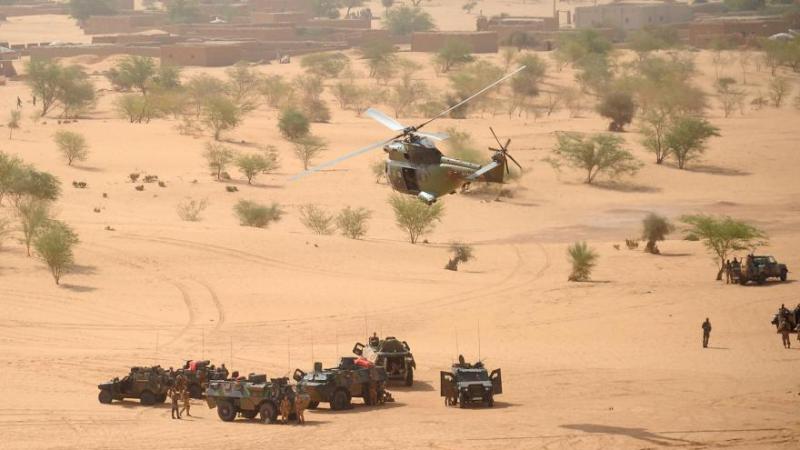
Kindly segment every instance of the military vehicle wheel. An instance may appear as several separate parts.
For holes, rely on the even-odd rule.
[[[468,399],[466,394],[465,393],[461,393],[459,396],[459,407],[462,408],[466,408],[468,403],[469,403],[469,399]]]
[[[347,391],[343,389],[339,389],[334,393],[332,402],[331,403],[331,409],[336,410],[344,410],[350,408],[350,397]]]
[[[228,422],[232,421],[236,418],[237,412],[236,408],[227,400],[222,400],[217,403],[218,416],[221,420]]]
[[[196,399],[201,399],[202,397],[203,391],[201,386],[197,384],[191,384],[188,389],[190,394],[190,397]]]
[[[785,270],[783,270],[780,275],[780,279],[783,283],[784,282],[787,280],[787,271]]]
[[[411,387],[413,384],[414,380],[413,369],[409,367],[406,373],[405,382],[405,386]]]
[[[98,399],[101,404],[111,404],[113,400],[113,396],[110,391],[106,390],[101,390],[98,395]]]
[[[362,398],[365,405],[370,406],[374,406],[374,405],[371,400],[370,391],[370,384],[372,383],[367,382],[362,385]]]
[[[167,394],[165,393],[163,394],[159,394],[156,398],[156,402],[160,404],[164,403],[165,402],[167,398]]]
[[[142,405],[149,406],[154,405],[156,402],[156,398],[154,394],[150,391],[143,391],[140,396],[140,402]]]
[[[310,402],[307,409],[317,409],[319,405],[319,402],[317,401],[310,401]]]
[[[763,285],[766,281],[766,277],[764,274],[760,274],[757,280],[757,282],[759,285]]]
[[[277,420],[277,411],[274,405],[270,402],[266,402],[261,405],[259,412],[262,423],[275,423]]]
[[[245,411],[242,411],[241,414],[244,417],[251,420],[256,418],[258,416],[259,412],[260,411],[254,410],[251,411],[249,410]]]
[[[745,277],[740,277],[739,281],[740,285],[744,286],[745,285],[748,283],[748,279]]]

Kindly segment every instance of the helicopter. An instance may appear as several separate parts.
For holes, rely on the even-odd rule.
[[[458,189],[475,182],[503,183],[510,170],[508,164],[509,159],[521,169],[520,165],[508,152],[510,138],[503,144],[490,126],[490,130],[500,148],[489,148],[494,152],[489,163],[482,165],[444,156],[435,143],[448,139],[448,134],[420,131],[426,126],[460,107],[525,69],[525,66],[521,66],[453,106],[448,108],[427,121],[415,126],[406,126],[376,109],[370,108],[364,114],[398,134],[389,139],[372,144],[311,168],[294,176],[291,180],[296,180],[377,148],[382,147],[387,156],[385,164],[385,174],[393,190],[403,194],[413,195],[429,205],[435,202],[442,196],[455,193]]]

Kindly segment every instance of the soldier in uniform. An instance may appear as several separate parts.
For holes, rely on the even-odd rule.
[[[779,331],[782,337],[782,341],[784,348],[789,349],[791,348],[790,336],[791,326],[788,320],[784,317],[780,319],[779,326]]]
[[[369,389],[369,393],[370,405],[377,405],[378,403],[378,395],[376,383],[370,383]]]
[[[369,339],[369,343],[370,347],[376,348],[379,346],[380,340],[375,331],[372,336]]]
[[[178,391],[177,391],[175,387],[171,387],[168,392],[168,394],[171,400],[172,409],[171,410],[171,415],[172,419],[181,419],[181,413],[179,407],[180,395]]]
[[[706,318],[702,325],[703,335],[703,348],[707,348],[709,343],[710,333],[712,328],[709,319],[710,318]]]
[[[730,284],[731,283],[732,273],[732,264],[730,260],[727,260],[725,264],[725,268],[724,268],[726,279],[726,284]]]
[[[181,410],[180,411],[181,415],[184,411],[185,412],[187,416],[191,417],[190,410],[190,394],[188,389],[184,388],[180,393],[181,398],[183,401],[183,406]]]

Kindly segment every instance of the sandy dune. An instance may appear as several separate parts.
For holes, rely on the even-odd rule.
[[[478,117],[460,121],[442,120],[433,129],[455,126],[470,132],[481,146],[492,144],[488,126],[513,139],[511,151],[528,170],[510,199],[494,203],[479,195],[446,197],[446,216],[425,244],[412,246],[394,225],[386,185],[375,183],[368,166],[381,152],[349,161],[336,168],[292,184],[287,179],[301,168],[275,127],[276,113],[263,107],[248,117],[243,126],[224,136],[240,152],[273,143],[281,153],[282,169],[251,186],[235,180],[240,192],[232,195],[207,175],[201,154],[208,137],[180,136],[172,119],[137,126],[115,118],[110,106],[114,93],[104,91],[93,118],[61,126],[51,116],[34,125],[28,90],[19,80],[0,88],[0,112],[13,108],[17,95],[25,99],[23,128],[0,148],[59,176],[65,186],[58,216],[76,227],[82,242],[75,253],[79,266],[56,287],[45,267],[14,240],[0,249],[0,449],[73,448],[325,448],[504,448],[605,449],[679,448],[796,449],[799,438],[800,350],[784,350],[769,321],[778,305],[800,303],[796,281],[743,288],[714,282],[715,265],[700,244],[674,239],[661,244],[662,257],[611,247],[637,235],[642,217],[651,210],[673,217],[694,212],[727,214],[753,221],[771,234],[769,251],[796,271],[800,264],[799,112],[788,105],[725,118],[715,109],[709,117],[723,135],[711,141],[705,161],[686,171],[654,165],[633,131],[623,136],[647,166],[621,186],[586,187],[577,172],[557,172],[541,161],[552,148],[555,130],[602,131],[607,124],[593,113],[572,120],[565,110],[545,118]],[[133,401],[99,405],[96,385],[141,363],[175,367],[187,358],[207,358],[237,370],[283,376],[318,359],[330,365],[372,330],[408,340],[420,366],[414,388],[393,387],[396,404],[333,413],[324,409],[307,413],[308,427],[221,422],[202,402],[194,402],[192,420],[172,421],[167,407],[146,408]],[[502,367],[506,390],[493,409],[450,409],[438,397],[438,377],[460,352],[477,360],[480,326],[480,355],[490,368]],[[297,206],[312,202],[333,210],[350,205],[374,211],[366,240],[311,235],[299,222]],[[323,160],[388,136],[377,123],[334,108],[334,120],[313,130],[330,143]],[[281,202],[288,214],[267,230],[240,227],[230,209],[241,198]],[[592,283],[567,283],[566,245],[585,238],[602,255]],[[92,153],[88,162],[70,168],[58,157],[50,136],[60,128],[78,130],[90,141]],[[477,259],[456,273],[442,270],[452,239],[474,243]],[[174,206],[186,196],[210,199],[203,222],[181,222]],[[159,175],[168,187],[149,184],[137,193],[126,176],[134,170]],[[750,69],[748,91],[763,91],[769,74]],[[702,350],[700,324],[708,316],[714,325],[710,349]],[[707,90],[714,78],[709,54],[699,53],[699,62]],[[571,71],[550,72],[547,89],[572,83]],[[299,74],[299,65],[260,67],[266,73]],[[90,73],[107,68],[113,61],[82,60]],[[418,76],[442,87],[447,81],[426,68]],[[87,181],[87,190],[72,189],[72,180]],[[51,39],[42,30],[30,28],[38,40]],[[58,40],[77,33],[60,30]],[[421,63],[429,56],[408,54]],[[738,65],[726,69],[738,78]]]

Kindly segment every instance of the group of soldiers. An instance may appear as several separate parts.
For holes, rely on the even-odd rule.
[[[800,304],[791,312],[783,303],[776,314],[777,326],[778,332],[781,334],[783,346],[790,350],[791,346],[790,334],[793,330],[798,332],[798,341],[800,341]]]
[[[183,374],[178,374],[175,378],[175,382],[168,390],[167,394],[171,401],[172,408],[171,411],[171,419],[181,419],[181,415],[185,413],[187,416],[191,417],[190,410],[190,394],[187,381]],[[181,400],[183,404],[182,409],[180,406]]]
[[[741,268],[742,262],[735,257],[734,257],[733,261],[727,260],[725,264],[724,269],[726,280],[726,284],[736,283],[738,281],[738,277],[741,272]]]

